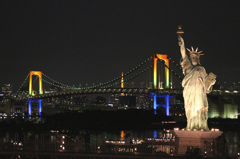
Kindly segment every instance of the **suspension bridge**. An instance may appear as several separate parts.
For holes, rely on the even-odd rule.
[[[16,101],[28,101],[28,114],[31,115],[32,113],[32,102],[38,102],[39,115],[41,115],[42,109],[42,100],[49,98],[56,97],[69,96],[79,94],[126,94],[146,94],[153,99],[153,109],[156,114],[156,108],[160,106],[165,108],[167,117],[169,114],[169,98],[173,95],[182,94],[182,89],[180,85],[182,78],[181,74],[182,74],[181,66],[165,54],[158,54],[156,53],[152,56],[151,56],[132,69],[124,73],[120,76],[106,82],[95,85],[83,87],[75,87],[58,81],[54,79],[40,71],[32,71],[27,75],[25,79],[16,93],[12,95],[12,99]],[[43,88],[43,82],[45,86],[46,85],[53,86],[61,90],[56,92],[46,93]],[[157,101],[158,98],[164,98],[166,104],[158,104]],[[139,85],[127,85],[128,83],[134,81],[138,81]],[[219,94],[224,93],[221,91],[213,91],[213,94]],[[36,89],[36,81],[38,81],[38,92],[34,90]],[[176,81],[177,85],[172,81]],[[28,90],[24,89],[28,86]],[[35,77],[35,80],[32,79]]]

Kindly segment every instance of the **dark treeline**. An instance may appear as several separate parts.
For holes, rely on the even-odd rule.
[[[87,110],[83,112],[71,112],[61,113],[50,116],[42,116],[41,119],[32,118],[31,120],[27,119],[18,118],[3,120],[0,124],[0,131],[39,131],[60,130],[80,130],[84,129],[107,130],[111,130],[134,129],[153,129],[170,128],[174,125],[163,123],[166,121],[174,121],[172,117],[168,117],[160,113],[154,115],[152,110],[138,110],[119,110],[115,111],[93,110]]]
[[[18,118],[3,120],[0,123],[0,132],[5,131],[17,132],[20,131],[34,131],[43,132],[53,130],[64,130],[75,131],[88,129],[95,130],[127,130],[162,129],[172,129],[176,127],[181,129],[186,127],[186,119],[182,118],[184,120],[179,120],[175,117],[168,117],[159,111],[155,116],[152,110],[128,110],[106,111],[104,110],[87,110],[83,112],[71,112],[61,113],[50,116],[42,116],[41,119],[34,118],[30,119],[26,118]],[[209,128],[218,128],[221,130],[233,130],[240,129],[240,125],[239,119],[209,119],[208,122]],[[172,122],[176,120],[176,123]]]
[[[165,115],[153,115],[153,111],[145,110],[123,110],[113,111],[93,110],[88,110],[81,113],[70,113],[58,114],[54,116],[48,117],[47,117],[45,122],[48,127],[52,127],[56,129],[61,129],[59,128],[64,127],[68,129],[104,129],[102,130],[111,129],[147,129],[154,128],[155,125],[162,125],[162,121],[168,120],[172,121],[174,120],[170,117],[166,117]]]

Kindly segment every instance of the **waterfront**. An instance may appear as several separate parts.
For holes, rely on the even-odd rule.
[[[82,129],[80,128],[72,130],[64,129],[64,127],[60,130],[49,130],[44,131],[36,127],[32,127],[29,131],[24,130],[24,128],[9,132],[1,129],[0,144],[1,153],[6,152],[19,152],[24,159],[24,153],[29,152],[47,153],[52,154],[56,153],[63,154],[69,153],[82,154],[88,153],[93,154],[103,154],[107,153],[120,154],[120,155],[124,154],[133,155],[142,154],[165,156],[176,156],[175,151],[177,148],[175,144],[175,136],[171,132],[172,129],[132,129],[124,130],[105,128],[107,130],[89,129]],[[222,138],[217,139],[212,146],[213,150],[211,157],[215,157],[219,156],[224,157],[236,157],[239,150],[240,136],[239,130],[223,130]],[[129,136],[131,140],[131,144],[126,144],[127,136]],[[206,143],[210,145],[211,143]],[[9,126],[11,126],[10,122]]]

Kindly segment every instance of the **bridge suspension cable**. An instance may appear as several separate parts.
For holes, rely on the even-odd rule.
[[[179,68],[181,71],[182,69],[182,67],[178,64],[171,58],[168,59],[171,60],[175,66]]]
[[[18,95],[18,94],[23,87],[29,77],[29,72],[26,77],[20,86],[16,93],[16,98]]]
[[[50,80],[58,84],[59,85],[53,84],[55,83],[48,82],[45,80],[43,80],[49,84],[51,84],[57,87],[62,88],[76,89],[77,89],[79,88],[69,86],[69,85],[64,84],[53,79],[46,75],[47,74],[42,73],[43,75],[44,76]]]
[[[124,77],[134,72],[148,62],[154,57],[150,56],[147,60],[143,61],[142,63],[137,66],[133,68],[129,71],[123,74],[123,76]],[[112,83],[116,81],[121,79],[122,77],[122,76],[120,76],[114,79],[104,83],[100,83],[100,84],[94,86],[88,87],[83,88],[83,89],[90,88],[95,88],[100,87],[111,84]]]
[[[65,88],[72,90],[78,90],[81,88],[70,87],[66,87],[59,85],[56,84],[52,82],[50,82],[44,79],[42,79],[42,81],[48,83],[46,84],[52,85],[58,88],[64,89]]]
[[[111,84],[112,83],[120,79],[121,79],[122,76],[120,76],[114,79],[104,83],[100,83],[100,84],[94,86],[88,87],[79,88],[70,86],[57,81],[51,78],[45,74],[43,72],[43,76],[44,76],[53,82],[48,82],[47,80],[41,79],[45,82],[51,85],[55,86],[59,88],[65,88],[77,90],[80,89],[88,89],[100,87]],[[125,76],[126,76],[134,72],[153,58],[152,57],[151,55],[150,57],[141,63],[137,66],[133,68],[129,71],[122,75]]]
[[[160,59],[160,62],[174,74],[172,75],[174,75],[180,79],[181,81],[183,78],[181,76],[172,69],[165,64],[165,61]]]
[[[152,68],[152,66],[151,66],[147,68],[137,74],[126,79],[123,81],[127,82],[139,76],[145,72]],[[104,87],[102,88],[106,88],[110,87],[121,84],[121,80],[120,82],[117,82],[111,85]]]
[[[59,85],[57,85],[51,82],[46,81],[48,80],[42,79],[42,81],[48,83],[46,84],[52,85],[58,88],[67,88]]]

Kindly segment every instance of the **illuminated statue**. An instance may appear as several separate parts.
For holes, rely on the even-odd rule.
[[[189,52],[189,56],[187,55],[183,38],[179,34],[179,44],[182,57],[181,65],[183,70],[184,78],[182,82],[182,86],[184,87],[183,94],[185,106],[185,111],[187,119],[187,125],[186,129],[189,130],[205,130],[205,131],[209,130],[207,122],[208,118],[208,104],[207,97],[206,93],[210,93],[212,89],[212,86],[215,84],[216,80],[215,81],[216,76],[212,73],[208,75],[205,70],[205,68],[200,65],[200,58],[201,52],[202,51],[198,52],[198,47],[195,51],[192,46],[192,50],[187,49]]]

